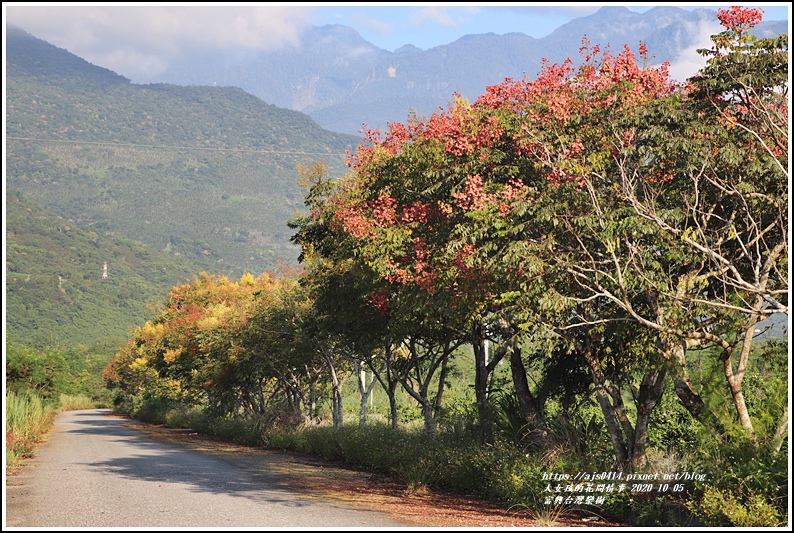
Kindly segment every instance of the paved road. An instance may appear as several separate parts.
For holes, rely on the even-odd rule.
[[[108,410],[87,410],[59,413],[49,440],[38,449],[37,456],[22,473],[7,479],[6,494],[6,527],[303,527],[378,527],[397,528],[408,527],[381,513],[347,506],[339,502],[306,497],[291,491],[286,476],[261,468],[252,468],[244,462],[190,450],[152,440],[124,425],[130,421],[110,416]]]

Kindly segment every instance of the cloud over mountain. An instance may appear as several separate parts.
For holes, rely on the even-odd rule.
[[[231,49],[257,51],[271,51],[299,45],[301,31],[311,26],[311,8],[303,6],[222,6],[150,6],[145,9],[135,6],[46,6],[15,6],[7,8],[7,23],[21,27],[40,38],[69,51],[91,62],[132,77],[157,75],[167,69],[173,59],[216,49]]]

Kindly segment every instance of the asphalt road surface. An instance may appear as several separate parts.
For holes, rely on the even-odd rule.
[[[109,410],[85,410],[59,413],[47,442],[38,448],[35,458],[20,474],[6,478],[6,527],[251,527],[264,529],[301,527],[344,528],[398,528],[409,527],[375,510],[349,506],[336,501],[304,496],[291,490],[287,476],[265,468],[252,468],[245,462],[191,450],[153,440],[126,425],[129,420],[108,416]]]

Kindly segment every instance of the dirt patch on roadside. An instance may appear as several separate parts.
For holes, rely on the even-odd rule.
[[[386,475],[323,460],[314,456],[285,451],[276,451],[232,443],[216,437],[197,433],[191,430],[174,429],[131,421],[129,426],[154,439],[243,462],[253,468],[260,467],[285,476],[290,488],[310,497],[331,498],[350,504],[384,511],[395,519],[418,526],[451,527],[618,527],[622,525],[591,515],[583,516],[572,513],[558,513],[551,510],[542,517],[522,510],[510,509],[496,503],[434,490],[409,491],[406,485]]]

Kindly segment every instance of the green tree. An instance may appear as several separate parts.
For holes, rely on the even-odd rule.
[[[788,36],[759,40],[747,32],[761,20],[762,10],[735,7],[717,12],[725,31],[713,37],[713,48],[699,52],[709,59],[706,66],[690,80],[687,92],[672,106],[664,104],[653,110],[650,120],[659,127],[648,130],[637,155],[653,159],[674,181],[663,187],[639,178],[634,168],[623,174],[624,191],[636,212],[663,231],[666,237],[681,242],[690,265],[676,287],[670,287],[664,296],[676,298],[681,306],[699,309],[700,321],[709,326],[687,334],[686,343],[692,347],[704,341],[718,345],[725,379],[738,419],[750,438],[755,439],[755,429],[746,405],[742,384],[758,322],[776,313],[788,314],[788,104]],[[781,429],[787,425],[787,412],[781,420]]]
[[[70,372],[69,364],[62,351],[53,349],[45,350],[35,349],[9,341],[6,345],[5,362],[5,382],[8,390],[19,392],[28,391],[39,395],[45,398],[51,399],[61,392],[66,392],[64,388]]]

